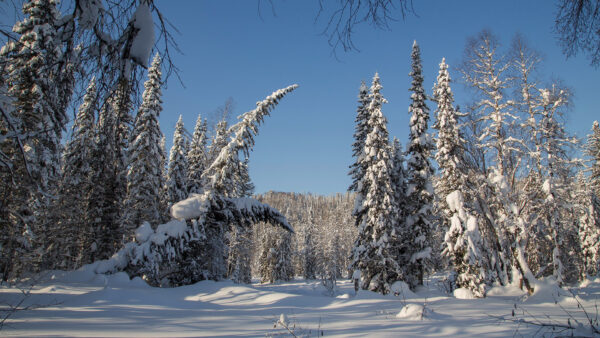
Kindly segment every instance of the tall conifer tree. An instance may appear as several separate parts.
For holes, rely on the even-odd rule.
[[[202,176],[208,165],[207,161],[208,157],[207,151],[207,124],[206,120],[203,121],[200,114],[197,119],[187,157],[188,168],[187,171],[188,178],[187,179],[189,193],[201,193],[203,188]]]
[[[420,48],[415,40],[412,49],[412,71],[408,74],[412,77],[411,96],[411,103],[409,107],[409,113],[411,114],[407,164],[408,196],[409,205],[406,223],[407,231],[411,232],[411,242],[410,249],[412,253],[406,271],[406,282],[412,287],[423,284],[423,277],[428,267],[431,253],[432,222],[431,217],[433,198],[432,178],[433,171],[430,161],[433,145],[427,132],[429,117],[429,109],[425,102],[427,98],[423,86],[423,80]]]
[[[188,165],[185,150],[184,127],[182,117],[181,115],[176,124],[173,139],[173,145],[170,151],[170,156],[166,180],[166,191],[169,206],[186,198],[187,198],[187,171]]]
[[[398,235],[395,228],[397,217],[397,211],[392,184],[393,167],[386,120],[381,110],[382,104],[387,102],[380,93],[382,88],[378,74],[376,72],[372,83],[368,109],[369,114],[368,127],[370,131],[366,136],[364,154],[360,165],[365,167],[364,177],[359,184],[365,191],[365,198],[361,208],[366,211],[359,226],[359,233],[353,252],[354,257],[353,268],[361,271],[362,281],[362,288],[386,294],[391,290],[391,285],[402,275],[397,256],[395,252],[396,246],[394,242]]]
[[[148,79],[144,85],[143,101],[139,109],[132,134],[129,152],[129,169],[127,177],[127,195],[124,205],[123,227],[126,235],[132,235],[134,230],[145,221],[155,225],[160,221],[164,213],[160,198],[163,187],[163,176],[164,155],[160,145],[162,135],[158,122],[159,115],[162,110],[161,74],[161,58],[157,53],[148,72]]]

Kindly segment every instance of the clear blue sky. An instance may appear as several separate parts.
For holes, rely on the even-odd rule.
[[[408,121],[410,53],[413,40],[417,40],[421,48],[426,88],[430,94],[442,57],[446,57],[453,78],[456,103],[463,105],[470,99],[464,92],[459,75],[453,66],[460,62],[467,37],[474,35],[484,28],[489,28],[500,37],[505,47],[516,32],[522,33],[545,58],[543,71],[547,73],[546,79],[559,78],[575,90],[574,107],[568,116],[567,129],[580,137],[587,135],[594,119],[600,119],[599,70],[592,68],[584,54],[567,60],[562,53],[552,30],[555,10],[554,1],[543,0],[467,1],[416,0],[413,5],[419,17],[411,16],[391,24],[389,31],[377,30],[367,25],[357,26],[355,41],[361,52],[339,53],[339,61],[333,57],[326,38],[319,35],[326,21],[313,22],[318,10],[318,0],[274,1],[276,16],[272,15],[269,2],[264,0],[175,1],[157,0],[157,5],[182,34],[175,36],[184,55],[176,55],[175,60],[180,69],[185,88],[173,77],[164,91],[164,108],[160,121],[169,148],[176,120],[181,113],[187,129],[192,132],[198,113],[208,116],[229,97],[234,98],[236,116],[255,107],[255,103],[277,89],[295,83],[301,86],[281,102],[262,126],[250,162],[250,173],[258,193],[274,190],[327,194],[345,191],[350,182],[347,172],[352,161],[351,147],[356,109],[356,98],[361,79],[369,84],[374,73],[379,71],[383,87],[382,93],[390,102],[382,108],[388,119],[390,135],[398,137],[405,146],[408,136]],[[262,5],[261,16],[257,15],[259,1]]]

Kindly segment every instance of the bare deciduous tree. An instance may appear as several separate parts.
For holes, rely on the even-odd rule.
[[[579,51],[588,54],[591,60],[591,65],[597,68],[600,64],[600,0],[559,0],[557,7],[557,12],[555,24],[555,29],[559,36],[560,42],[567,57],[575,56]]]

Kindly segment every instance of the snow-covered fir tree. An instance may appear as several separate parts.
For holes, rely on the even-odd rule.
[[[433,99],[436,103],[437,107],[434,113],[436,118],[433,128],[437,130],[436,147],[435,159],[440,169],[440,177],[436,184],[435,191],[443,199],[451,192],[462,188],[463,183],[462,179],[466,173],[460,170],[460,166],[464,166],[464,160],[462,157],[463,145],[465,141],[460,133],[458,123],[458,116],[454,106],[454,98],[450,84],[451,80],[445,59],[442,59],[436,84],[433,89]],[[447,205],[442,201],[442,210],[447,210]]]
[[[570,214],[570,193],[571,185],[569,179],[571,175],[572,162],[568,155],[569,150],[573,148],[577,142],[576,139],[568,136],[563,126],[558,120],[562,112],[561,111],[568,102],[568,94],[565,90],[554,87],[552,89],[540,89],[540,117],[538,134],[541,140],[540,145],[543,166],[545,170],[543,174],[544,180],[542,187],[544,196],[539,213],[542,221],[550,235],[553,243],[552,258],[553,274],[558,283],[562,284],[568,278],[565,266],[570,258],[565,247],[571,223],[565,220],[566,215]],[[573,271],[576,269],[567,269]]]
[[[600,125],[598,121],[594,121],[592,129],[592,134],[588,135],[588,140],[586,148],[586,153],[591,159],[591,172],[590,176],[593,189],[596,196],[600,197]]]
[[[250,283],[252,265],[251,267],[252,235],[252,228],[242,226],[238,224],[232,224],[227,235],[228,243],[228,277],[237,283]],[[250,179],[248,171],[248,159],[239,162],[239,167],[235,175],[232,196],[237,197],[250,197],[255,189]]]
[[[159,186],[161,187],[160,192],[159,201],[160,199],[160,216],[161,222],[166,222],[170,219],[169,214],[169,210],[170,206],[168,196],[168,192],[166,183],[168,170],[167,163],[166,141],[166,137],[164,133],[160,141],[160,147],[161,157],[160,167],[161,173],[160,177]]]
[[[138,111],[131,137],[129,153],[129,169],[127,177],[127,195],[124,205],[124,213],[122,223],[124,228],[125,236],[131,236],[136,228],[145,222],[156,225],[160,220],[162,215],[161,196],[164,155],[160,145],[162,135],[158,122],[159,115],[162,110],[161,73],[161,58],[157,53],[148,72],[148,79],[144,85],[143,101]]]
[[[392,284],[402,276],[399,258],[398,238],[400,234],[396,228],[398,212],[394,196],[395,191],[392,185],[393,166],[387,128],[387,121],[381,110],[383,104],[387,102],[382,95],[379,75],[375,73],[370,91],[368,111],[369,112],[368,127],[370,131],[366,138],[365,143],[364,155],[359,165],[365,169],[364,176],[358,185],[364,189],[365,197],[362,207],[365,212],[358,230],[359,234],[353,250],[353,269],[361,271],[362,281],[362,288],[385,294],[390,292]]]
[[[89,208],[89,199],[96,185],[92,180],[93,176],[92,160],[95,143],[95,115],[97,108],[97,91],[96,82],[93,78],[87,89],[73,125],[71,140],[66,144],[63,157],[64,163],[62,177],[60,181],[57,202],[53,205],[56,224],[53,228],[55,234],[44,258],[46,268],[72,269],[89,262],[82,259],[87,256],[86,251],[90,251],[89,240],[94,237],[93,221],[90,217]]]
[[[455,273],[455,287],[462,287],[470,289],[476,297],[483,297],[485,293],[485,280],[482,274],[488,268],[485,264],[485,258],[481,251],[482,246],[477,217],[472,214],[473,197],[471,195],[471,188],[468,183],[470,173],[465,163],[464,148],[465,141],[460,132],[458,124],[458,113],[454,106],[454,98],[450,84],[451,80],[448,70],[448,66],[443,58],[441,62],[436,84],[433,89],[434,93],[433,98],[437,105],[435,112],[436,120],[433,127],[438,130],[436,141],[436,150],[435,158],[440,170],[440,176],[436,182],[435,189],[437,196],[437,209],[442,219],[443,229],[446,233],[444,238],[445,246],[444,252],[450,257]]]
[[[578,173],[575,194],[575,203],[577,210],[574,216],[578,217],[578,234],[580,246],[580,253],[582,261],[581,274],[582,279],[588,278],[596,276],[600,271],[600,201],[593,191],[590,183],[590,179],[581,172]]]
[[[292,261],[292,237],[290,232],[263,225],[261,245],[259,249],[260,253],[259,258],[259,275],[261,279],[261,283],[274,283],[278,281],[289,281],[294,277],[294,273]]]
[[[117,85],[116,90],[111,99],[112,108],[115,115],[115,126],[114,139],[116,155],[114,161],[115,185],[115,195],[116,199],[115,204],[122,206],[127,190],[127,178],[129,139],[131,132],[133,121],[131,113],[133,108],[133,104],[131,98],[132,90],[130,81],[125,78],[121,78]],[[117,217],[122,216],[120,211]]]
[[[171,147],[166,181],[166,191],[168,203],[169,206],[186,198],[188,194],[187,191],[188,184],[187,183],[187,170],[188,166],[185,148],[184,127],[181,114],[176,124],[173,139],[173,146]]]
[[[50,196],[55,193],[60,167],[59,161],[62,132],[67,121],[66,108],[72,94],[72,68],[62,67],[67,61],[58,30],[60,15],[53,0],[30,0],[23,5],[24,19],[14,25],[13,31],[19,36],[18,40],[9,40],[0,52],[1,57],[7,62],[2,74],[8,95],[12,100],[11,115],[11,132],[18,136],[2,139],[2,153],[6,154],[12,168],[3,172],[1,192],[4,200],[0,212],[0,219],[3,228],[1,274],[4,279],[19,273],[22,268],[33,271],[42,256],[49,224],[46,224]],[[2,126],[3,135],[8,126]]]
[[[404,167],[405,164],[404,151],[400,140],[394,137],[392,145],[391,153],[393,166],[392,183],[395,192],[394,197],[399,210],[399,214],[401,219],[405,211],[406,207],[406,193],[407,189],[406,182],[406,171]]]
[[[314,213],[313,206],[311,205],[308,211],[308,218],[304,228],[303,235],[303,244],[301,253],[302,267],[302,271],[304,279],[315,279],[317,275],[317,254],[316,239]]]
[[[234,283],[243,283],[247,284],[251,283],[252,274],[251,273],[251,267],[252,251],[253,247],[252,242],[252,229],[247,227],[240,226],[236,224],[232,224],[229,234],[228,267],[227,275]]]
[[[89,199],[88,212],[92,225],[91,236],[84,238],[82,246],[89,249],[83,251],[81,260],[83,264],[90,263],[98,259],[103,259],[111,256],[121,244],[123,235],[121,220],[127,187],[126,179],[128,160],[127,154],[131,127],[131,88],[127,79],[121,79],[116,86],[109,97],[102,103],[95,126],[95,143],[93,149],[93,155],[90,159],[92,171],[91,176],[95,186]]]
[[[358,185],[364,174],[364,169],[359,164],[363,155],[366,137],[369,132],[368,125],[369,112],[368,114],[369,97],[368,88],[363,80],[359,89],[357,114],[355,120],[355,125],[354,142],[352,145],[352,154],[356,161],[351,165],[349,174],[352,178],[352,183],[348,190],[349,191],[358,191]],[[357,200],[358,205],[362,205],[362,200]]]
[[[429,109],[425,102],[427,98],[423,86],[423,80],[420,49],[415,40],[412,49],[411,57],[412,63],[412,70],[409,74],[412,78],[411,93],[411,103],[409,107],[410,119],[410,130],[407,157],[407,179],[408,185],[407,198],[409,202],[407,209],[406,228],[411,237],[411,242],[408,247],[410,251],[410,256],[406,272],[405,281],[412,287],[422,285],[424,274],[430,266],[432,227],[431,213],[433,209],[433,192],[432,181],[433,171],[430,161],[433,145],[428,133]]]
[[[96,187],[92,192],[90,200],[90,216],[93,221],[94,234],[90,238],[89,249],[85,254],[90,256],[82,258],[87,264],[98,259],[104,259],[111,256],[122,237],[122,232],[119,225],[119,218],[122,200],[118,194],[116,186],[118,184],[117,177],[118,170],[115,166],[120,153],[116,143],[116,113],[110,97],[101,106],[95,130],[96,139],[92,164],[92,179],[96,183]]]
[[[187,156],[188,167],[187,171],[188,193],[201,193],[202,191],[203,183],[201,179],[204,172],[208,165],[207,163],[208,159],[207,140],[207,122],[199,115],[197,119],[189,149]]]

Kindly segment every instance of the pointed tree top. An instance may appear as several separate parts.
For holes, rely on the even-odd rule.
[[[362,83],[361,84],[359,90],[359,91],[364,92],[362,91],[367,91],[368,89],[364,80],[360,82]]]
[[[162,60],[159,53],[157,52],[154,57],[152,63],[152,67],[159,67],[162,61]]]

